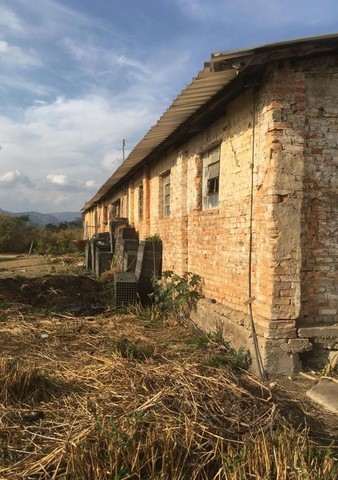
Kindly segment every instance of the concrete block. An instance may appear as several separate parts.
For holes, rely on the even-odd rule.
[[[298,336],[295,329],[284,329],[280,330],[276,329],[277,330],[270,330],[266,333],[264,335],[265,338],[270,339],[294,339]]]
[[[298,329],[298,333],[299,337],[308,338],[312,338],[314,337],[319,338],[323,338],[334,337],[338,338],[338,325],[324,325],[322,326],[321,326],[302,327]]]
[[[293,353],[285,350],[284,344],[285,346],[286,344],[284,340],[267,340],[265,344],[265,352],[263,361],[265,366],[266,370],[270,377],[276,377],[282,375],[287,375],[296,373],[301,370],[301,363],[299,359],[298,353]]]
[[[290,339],[288,342],[289,347],[290,347],[292,352],[294,353],[299,352],[303,352],[312,350],[313,346],[309,340],[305,338],[296,338],[294,339]]]
[[[338,414],[338,384],[336,380],[330,379],[321,379],[316,385],[306,392],[306,395],[313,401],[317,403],[326,409],[334,413]]]

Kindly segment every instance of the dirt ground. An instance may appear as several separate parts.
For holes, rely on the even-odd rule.
[[[0,254],[0,278],[17,277],[28,277],[28,278],[51,274],[60,273],[80,272],[83,271],[83,258],[78,256],[62,255],[64,256],[36,255],[32,255]]]
[[[68,445],[81,446],[96,424],[98,416],[121,418],[126,410],[144,414],[150,406],[155,412],[163,405],[158,422],[175,410],[177,396],[187,397],[187,403],[179,406],[180,412],[189,404],[190,414],[198,424],[197,410],[207,408],[205,415],[217,418],[219,405],[212,402],[222,401],[222,428],[215,426],[210,434],[214,437],[225,433],[230,438],[237,438],[245,431],[254,430],[260,421],[259,429],[270,428],[278,412],[298,428],[310,428],[310,433],[317,443],[337,448],[338,419],[315,406],[302,394],[311,382],[309,378],[301,377],[264,385],[248,374],[238,373],[238,377],[223,367],[222,358],[227,359],[227,352],[211,342],[205,344],[193,329],[173,321],[159,322],[139,311],[133,313],[117,314],[109,304],[109,284],[91,279],[79,265],[81,258],[52,260],[44,257],[23,257],[1,256],[0,261],[0,429],[0,478],[8,479],[77,478],[135,478],[103,476],[102,472],[98,476],[68,477],[64,472]]]

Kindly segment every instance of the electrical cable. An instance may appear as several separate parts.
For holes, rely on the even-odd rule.
[[[253,221],[254,179],[255,146],[256,120],[256,89],[254,86],[253,93],[253,115],[252,138],[251,174],[250,209],[249,232],[249,247],[248,270],[248,299],[251,331],[259,375],[261,380],[266,379],[266,372],[264,371],[263,362],[260,354],[256,330],[253,317],[252,302],[252,259],[253,237]]]

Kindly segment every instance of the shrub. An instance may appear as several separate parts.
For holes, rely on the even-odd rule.
[[[68,229],[64,230],[52,231],[46,228],[40,228],[36,230],[35,245],[34,251],[39,254],[43,254],[62,255],[67,253],[71,253],[77,250],[74,240],[78,239],[82,232],[77,229]]]
[[[154,279],[154,293],[151,294],[151,297],[159,308],[163,314],[172,313],[178,318],[187,317],[192,309],[195,308],[198,300],[201,296],[201,278],[199,275],[189,272],[185,272],[183,276],[179,276],[171,271],[164,271],[161,279]]]

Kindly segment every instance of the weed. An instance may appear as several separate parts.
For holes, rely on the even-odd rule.
[[[208,345],[209,341],[207,335],[201,334],[202,335],[197,335],[191,338],[188,338],[185,343],[189,345],[193,346],[197,348],[204,348]]]
[[[59,275],[82,275],[84,271],[84,268],[81,266],[74,265],[72,266],[67,266],[67,268],[60,269],[58,272]]]
[[[126,338],[116,340],[112,341],[111,347],[114,352],[118,352],[123,358],[139,361],[144,361],[147,359],[152,357],[155,349],[151,345],[147,344],[146,345],[136,344],[132,342]]]
[[[150,327],[155,325],[159,325],[163,323],[163,314],[160,308],[156,304],[152,304],[147,306],[143,306],[139,303],[130,306],[126,309],[126,313],[128,313],[136,316],[141,323],[146,327]]]
[[[154,279],[154,293],[150,296],[163,314],[172,313],[179,319],[187,318],[191,310],[196,307],[197,302],[201,296],[201,277],[198,275],[187,271],[182,277],[170,271],[164,271],[161,279]]]
[[[26,277],[22,275],[18,274],[14,274],[16,275],[13,275],[13,279],[20,281],[26,280]]]
[[[9,308],[10,306],[11,305],[5,302],[0,302],[0,310],[5,310]]]
[[[210,344],[213,344],[218,347],[223,354],[218,353],[217,355],[213,355],[210,359],[208,363],[212,366],[217,367],[222,367],[230,365],[235,368],[248,369],[251,363],[250,353],[243,347],[236,349],[231,346],[229,342],[224,339],[222,328],[219,326],[217,326],[215,331],[208,333],[207,338]]]
[[[162,244],[162,241],[159,235],[157,234],[155,234],[155,235],[147,237],[145,239],[146,242],[150,242]]]
[[[100,282],[104,284],[103,302],[108,306],[106,307],[115,307],[115,291],[114,280],[112,276],[109,273],[104,276],[98,279],[98,282]]]

